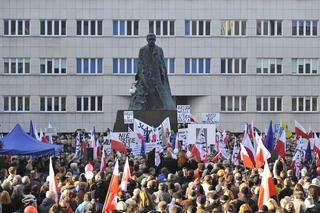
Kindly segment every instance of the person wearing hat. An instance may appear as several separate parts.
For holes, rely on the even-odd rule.
[[[207,212],[205,207],[206,201],[206,197],[202,195],[198,197],[196,202],[197,206],[197,210],[196,213],[205,213]]]

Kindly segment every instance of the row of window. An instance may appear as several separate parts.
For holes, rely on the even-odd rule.
[[[221,112],[245,112],[247,109],[247,103],[246,96],[221,96]],[[272,96],[260,96],[256,98],[256,112],[282,112],[282,97]],[[292,97],[292,112],[317,112],[318,108],[317,97],[309,96],[304,96],[302,97]]]
[[[40,112],[66,112],[66,96],[40,96]],[[221,112],[247,112],[247,96],[221,96]],[[318,97],[312,96],[295,96],[291,98],[292,102],[292,112],[318,112],[318,103],[317,101]],[[282,112],[282,97],[272,96],[257,96],[256,99],[256,112]],[[19,112],[30,111],[30,96],[4,96],[4,111],[9,112]],[[76,103],[77,111],[82,112],[102,112],[102,96],[78,96],[76,99]]]
[[[40,112],[66,112],[66,96],[40,96]],[[19,112],[30,111],[30,96],[4,96],[4,111],[9,112]],[[102,96],[78,96],[76,101],[77,105],[77,111],[82,112],[102,112]]]
[[[294,58],[292,61],[292,73],[299,75],[307,75],[318,74],[319,66],[319,59],[311,58]],[[103,58],[76,58],[76,68],[77,74],[103,74]],[[66,58],[40,58],[40,74],[67,74],[66,65]],[[256,74],[282,74],[282,58],[256,58]],[[221,58],[221,65],[220,74],[247,74],[247,68],[246,58]],[[185,58],[185,74],[207,74],[211,73],[211,58]],[[9,74],[26,74],[30,73],[30,58],[4,58],[4,73]],[[112,58],[112,69],[114,74],[133,74],[137,73],[137,64],[138,60],[135,58]],[[175,74],[175,58],[165,58],[165,63],[167,68],[168,74]]]
[[[103,36],[103,20],[76,20],[76,35],[83,36]],[[139,35],[139,20],[112,20],[112,34],[115,36],[135,36]],[[246,36],[247,20],[220,20],[220,36]],[[185,20],[185,36],[211,36],[211,20]],[[318,20],[292,20],[292,36],[318,36]],[[256,35],[261,36],[282,36],[282,20],[256,20]],[[66,20],[40,20],[40,35],[57,36],[66,36]],[[8,20],[4,20],[4,35],[11,35],[15,36],[20,35],[30,35],[30,20],[22,20],[10,19]],[[175,20],[149,20],[149,31],[159,36],[175,36]]]

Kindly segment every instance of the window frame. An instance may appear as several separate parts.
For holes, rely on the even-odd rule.
[[[66,96],[40,96],[40,101],[39,112],[52,113],[58,113],[62,112],[63,113],[67,112],[67,100]],[[55,106],[56,100],[58,97],[58,110],[55,109],[56,105]],[[51,105],[51,110],[48,110],[48,106]],[[44,104],[44,108],[42,111],[42,102]],[[64,105],[64,111],[63,108],[63,103]],[[63,102],[64,100],[64,104]]]
[[[103,112],[103,96],[98,95],[96,96],[77,96],[76,99],[77,106],[76,107],[76,111],[79,112]],[[93,97],[95,101],[95,110],[91,110],[91,101]],[[78,106],[80,100],[81,108],[79,111]],[[87,106],[85,106],[85,102],[87,101]],[[99,106],[99,102],[101,102],[101,106]],[[85,110],[86,109],[88,110]]]
[[[256,99],[256,112],[262,113],[267,112],[273,113],[274,112],[282,112],[283,110],[283,104],[282,97],[280,96],[257,96]],[[267,110],[264,109],[265,104],[265,100],[267,100]],[[279,99],[281,103],[280,105],[280,109],[279,111],[278,101]],[[274,106],[271,104],[272,99],[274,99]],[[273,108],[274,107],[274,110],[272,110],[272,106]]]
[[[79,19],[77,20],[76,21],[76,36],[91,36],[96,37],[103,36],[103,19]],[[91,26],[94,26],[94,34],[92,34],[92,31],[93,27]],[[88,29],[86,30],[85,31],[85,26]],[[94,22],[94,25],[91,24]],[[101,33],[99,33],[100,31],[101,28]],[[80,30],[79,28],[80,26]]]
[[[5,19],[3,20],[4,26],[4,31],[3,35],[6,36],[29,36],[31,35],[30,30],[30,19]],[[22,30],[20,35],[19,33],[19,23],[21,23],[22,21]],[[16,26],[14,28],[14,32],[13,34],[12,27],[12,26]]]
[[[306,113],[304,112],[311,113],[315,113],[319,111],[318,106],[318,96],[292,96],[291,99],[291,112],[298,113]],[[306,104],[308,100],[310,101],[309,104],[310,110],[306,110],[307,106],[307,104]],[[316,109],[315,110],[313,109],[314,105],[314,100],[316,101],[315,105]],[[302,105],[302,110],[300,110],[300,106]]]
[[[220,20],[220,36],[225,36],[242,37],[247,36],[247,20],[241,19],[224,19]],[[238,29],[239,31],[237,36],[236,32],[236,26],[238,26]]]
[[[240,113],[247,112],[247,96],[237,95],[233,96],[220,96],[220,111],[223,113]],[[236,98],[238,101],[238,110],[236,110]],[[244,107],[245,108],[243,111],[243,103],[245,104]],[[231,105],[230,105],[229,101],[230,102],[231,100]],[[223,108],[224,106],[224,110]],[[229,110],[230,109],[232,110]]]
[[[24,112],[28,112],[32,111],[30,109],[31,104],[30,103],[30,96],[5,96],[7,95],[3,96],[3,108],[4,112],[19,112],[17,113]],[[20,99],[22,102],[22,110],[19,110],[19,103]],[[12,102],[14,99],[14,107]],[[28,107],[27,105],[28,102]],[[7,108],[6,106],[7,104]]]

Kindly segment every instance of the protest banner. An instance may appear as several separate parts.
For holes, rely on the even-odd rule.
[[[207,124],[216,124],[220,122],[220,113],[202,113],[202,123]]]
[[[123,111],[124,123],[125,124],[133,124],[134,120],[134,116],[133,111]]]

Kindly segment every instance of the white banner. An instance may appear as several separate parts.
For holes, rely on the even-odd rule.
[[[220,122],[220,113],[202,113],[202,123],[209,124],[216,124]]]
[[[133,111],[123,111],[124,123],[125,124],[133,124],[134,120],[134,116]]]
[[[190,105],[177,105],[177,122],[180,123],[188,123],[189,121],[190,116],[191,112],[191,108]]]

